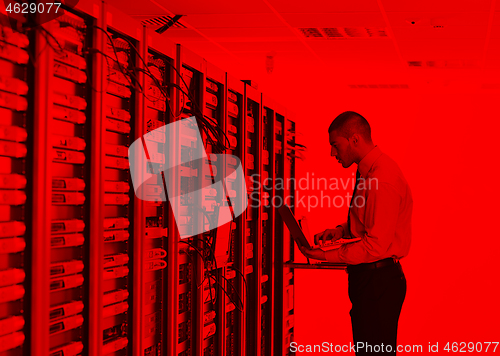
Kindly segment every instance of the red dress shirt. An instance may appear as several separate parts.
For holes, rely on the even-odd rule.
[[[413,201],[410,188],[399,167],[392,159],[375,147],[359,162],[358,169],[361,179],[358,184],[357,190],[350,211],[351,237],[348,231],[347,223],[342,224],[345,238],[356,237],[362,237],[361,241],[343,245],[339,249],[328,251],[324,254],[328,262],[356,264],[373,262],[391,257],[399,259],[408,255],[411,242],[411,220]]]

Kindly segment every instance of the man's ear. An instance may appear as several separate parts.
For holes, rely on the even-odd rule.
[[[359,142],[360,142],[360,138],[359,134],[356,133],[351,136],[350,141],[352,141],[352,142],[354,146],[358,146]]]

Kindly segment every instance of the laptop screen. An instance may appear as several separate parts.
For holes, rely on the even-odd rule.
[[[303,231],[299,225],[291,210],[286,204],[277,209],[283,220],[287,226],[293,239],[295,240],[297,244],[301,245],[308,248],[312,248],[305,236]]]

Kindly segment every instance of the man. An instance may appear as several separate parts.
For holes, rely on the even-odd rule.
[[[341,114],[333,120],[328,130],[332,156],[336,158],[343,168],[348,168],[355,162],[358,166],[356,183],[350,206],[347,222],[332,229],[328,229],[315,236],[315,243],[323,243],[328,240],[334,241],[341,238],[353,238],[360,237],[361,241],[343,245],[338,249],[325,252],[318,249],[313,250],[300,246],[302,253],[309,258],[347,264],[348,280],[348,293],[353,307],[350,312],[354,345],[364,345],[356,350],[356,355],[365,355],[396,354],[397,330],[399,316],[406,293],[406,280],[399,261],[408,254],[411,238],[411,218],[413,202],[409,186],[397,164],[372,143],[370,125],[364,117],[357,113],[349,111]]]

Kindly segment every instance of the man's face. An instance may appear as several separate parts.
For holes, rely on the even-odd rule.
[[[331,148],[331,156],[336,158],[343,168],[347,168],[351,166],[354,162],[352,153],[352,149],[350,141],[344,137],[338,135],[338,132],[334,130],[330,132],[329,137]]]

